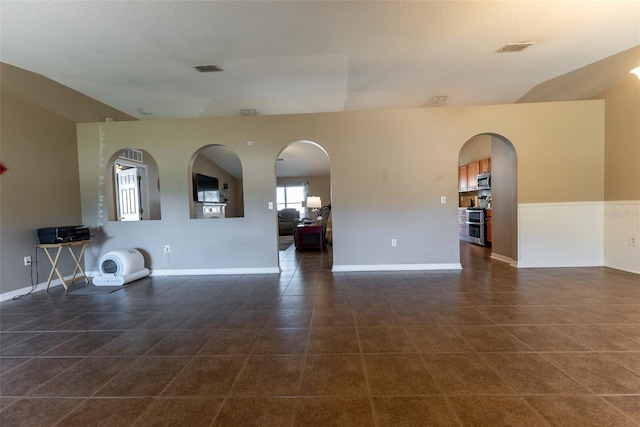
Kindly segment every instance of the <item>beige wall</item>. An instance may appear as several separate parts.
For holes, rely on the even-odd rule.
[[[95,226],[96,184],[100,173],[92,165],[97,155],[97,135],[105,135],[107,153],[123,148],[132,140],[155,157],[161,173],[163,221],[149,221],[143,224],[108,223],[102,232],[111,237],[99,251],[131,246],[143,249],[148,255],[153,269],[210,272],[219,269],[278,269],[276,210],[268,210],[268,202],[275,202],[275,161],[281,150],[293,141],[308,140],[323,146],[331,159],[331,189],[334,242],[334,266],[425,265],[454,265],[459,262],[457,215],[457,168],[460,149],[471,137],[484,133],[500,134],[514,145],[518,160],[518,203],[603,200],[603,102],[597,101],[435,109],[416,109],[279,116],[268,116],[80,124],[78,130],[83,222]],[[183,186],[191,152],[207,144],[224,144],[233,149],[243,162],[245,217],[222,222],[188,220],[188,195]],[[171,259],[163,258],[162,247],[171,243]],[[96,268],[94,254],[88,254],[89,269]],[[439,198],[446,195],[449,203],[442,205]],[[398,247],[391,247],[390,239],[397,239]]]
[[[324,146],[332,160],[332,195],[334,223],[335,262],[340,265],[367,265],[456,263],[459,258],[457,243],[457,169],[459,149],[471,137],[485,133],[500,134],[514,144],[518,161],[518,203],[638,199],[637,126],[638,106],[634,80],[621,81],[599,92],[606,101],[546,103],[443,109],[420,109],[267,117],[129,122],[133,118],[36,74],[1,63],[0,159],[10,170],[0,177],[0,293],[29,286],[28,269],[22,266],[22,256],[33,255],[37,227],[85,222],[99,236],[87,251],[88,267],[96,269],[96,260],[105,250],[131,246],[143,249],[153,269],[271,268],[278,265],[275,212],[267,209],[268,202],[275,201],[274,163],[278,153],[292,142],[307,139]],[[130,146],[132,140],[151,153],[159,164],[162,187],[162,221],[99,226],[97,192],[100,176],[100,129],[107,139],[103,154],[107,159],[118,149]],[[229,145],[237,151],[246,169],[244,178],[245,218],[230,218],[223,229],[213,222],[205,229],[188,219],[190,195],[184,185],[190,154],[202,146],[216,143]],[[50,269],[41,255],[39,270],[41,282]],[[162,244],[173,243],[171,256],[162,257]],[[389,239],[398,238],[398,248],[390,248]],[[440,195],[446,195],[449,202],[440,206]],[[117,122],[104,123],[105,117],[113,117]],[[372,200],[383,200],[378,206],[371,207]],[[78,126],[76,147],[76,123],[95,122]],[[174,142],[187,140],[186,148]],[[81,186],[82,207],[77,193]],[[605,192],[604,164],[607,168]],[[607,144],[605,148],[605,117]]]
[[[640,80],[630,74],[625,81],[599,95],[605,102],[605,200],[640,200]]]
[[[39,75],[5,64],[0,64],[0,160],[8,169],[0,178],[0,294],[30,286],[29,268],[23,266],[23,256],[35,256],[35,246],[38,242],[36,229],[43,227],[82,224],[80,199],[76,134],[76,123],[84,121],[100,121],[109,116],[117,120],[134,120],[130,117]],[[38,269],[40,281],[46,280],[50,267],[44,253],[40,252],[38,256]],[[68,267],[72,265],[65,257],[62,270],[71,273]],[[91,166],[97,168],[97,162]]]
[[[640,251],[638,246],[628,245],[631,238],[640,236],[640,80],[628,72],[640,64],[640,45],[540,84],[522,97],[519,102],[540,102],[597,99],[605,103],[604,150],[601,154],[604,166],[604,212],[602,207],[581,208],[580,218],[586,218],[585,212],[591,212],[591,227],[594,235],[603,228],[604,265],[619,269],[640,273]],[[563,215],[561,207],[557,207],[559,211],[548,212],[547,226]],[[577,231],[570,239],[580,242],[580,235]],[[544,218],[543,214],[536,212],[531,218]],[[571,252],[580,254],[582,248],[576,247]],[[562,258],[561,254],[550,252],[550,257],[558,256]],[[535,240],[537,229],[530,234]],[[578,149],[574,155],[583,156]],[[591,258],[598,255],[592,251]],[[598,218],[604,213],[604,219]],[[521,235],[521,240],[527,240]],[[573,223],[578,224],[577,218]]]
[[[605,100],[605,150],[601,155],[605,162],[605,200],[640,200],[640,126],[640,80],[628,72],[640,64],[640,46],[638,46],[545,82],[535,87],[518,101],[523,103],[596,99]],[[582,154],[577,150],[576,155]]]

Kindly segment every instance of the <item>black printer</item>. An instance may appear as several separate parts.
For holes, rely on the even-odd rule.
[[[42,228],[38,229],[38,235],[40,244],[44,244],[67,243],[88,240],[91,238],[89,229],[83,225],[77,225],[73,226],[66,226]]]

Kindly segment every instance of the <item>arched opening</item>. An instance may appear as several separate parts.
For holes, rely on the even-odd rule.
[[[275,163],[278,222],[279,250],[283,251],[328,250],[332,244],[330,160],[326,151],[318,144],[308,141],[297,141],[290,144],[279,153]],[[298,227],[306,227],[298,234]]]
[[[110,184],[105,186],[106,193],[108,220],[113,221],[126,221],[157,220],[161,219],[160,185],[158,167],[156,162],[148,152],[134,148],[129,148],[119,151],[112,156],[107,163],[106,170],[106,181]]]
[[[243,179],[242,164],[237,154],[230,147],[214,144],[200,148],[191,158],[189,170],[189,194],[192,194],[190,208],[190,219],[219,219],[244,217]]]
[[[486,133],[473,136],[462,146],[459,155],[459,236],[464,245],[473,244],[485,247],[491,258],[515,264],[517,263],[517,156],[513,144],[506,138],[497,134]]]

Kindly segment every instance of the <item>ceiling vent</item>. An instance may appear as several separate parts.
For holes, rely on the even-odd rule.
[[[503,46],[494,53],[506,53],[519,52],[536,43],[534,42],[518,42],[516,43],[508,43]]]
[[[444,103],[447,99],[447,96],[441,95],[437,96],[435,96],[431,97],[431,103],[434,104],[440,104]]]
[[[198,71],[202,73],[209,72],[215,72],[224,71],[221,67],[216,64],[210,64],[206,65],[197,65],[193,67]]]

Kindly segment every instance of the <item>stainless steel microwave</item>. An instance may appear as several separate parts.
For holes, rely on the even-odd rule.
[[[478,189],[490,189],[491,187],[491,173],[483,173],[478,175],[477,176],[477,181]]]

